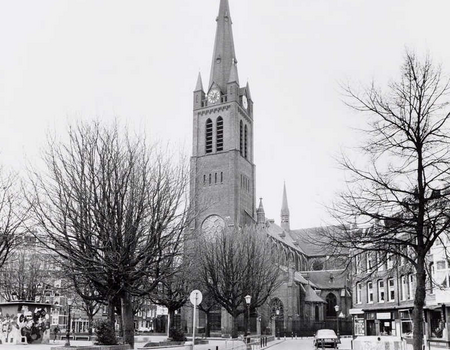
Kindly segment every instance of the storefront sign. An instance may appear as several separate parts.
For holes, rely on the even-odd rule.
[[[357,335],[365,335],[365,323],[364,319],[360,318],[355,318],[354,321],[354,334]]]
[[[389,319],[390,321],[391,317],[391,313],[389,312],[385,312],[383,313],[377,313],[376,315],[377,319]]]

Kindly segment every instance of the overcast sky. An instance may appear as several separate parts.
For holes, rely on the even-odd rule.
[[[286,181],[292,228],[319,226],[328,218],[324,208],[343,187],[343,175],[333,158],[341,149],[354,146],[359,134],[351,127],[363,125],[364,117],[348,109],[343,103],[339,82],[351,81],[355,86],[371,83],[372,78],[384,85],[390,77],[396,78],[407,47],[421,54],[428,52],[435,62],[442,63],[445,71],[450,72],[449,20],[450,0],[229,0],[241,86],[249,80],[254,106],[256,197],[263,197],[266,216],[279,223],[283,182]],[[165,0],[161,1],[69,0],[0,0],[0,164],[21,172],[27,162],[34,162],[44,144],[48,132],[63,132],[68,123],[80,118],[110,120],[118,118],[137,130],[145,130],[153,139],[172,142],[173,147],[184,147],[190,157],[192,133],[192,93],[200,70],[204,84],[208,83],[219,0]]]

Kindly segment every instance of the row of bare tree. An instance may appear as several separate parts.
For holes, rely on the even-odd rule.
[[[262,305],[276,286],[278,271],[267,241],[256,236],[257,232],[250,228],[226,231],[213,239],[205,240],[194,230],[189,229],[196,216],[189,204],[187,193],[189,173],[184,159],[148,143],[144,137],[132,136],[116,124],[109,126],[97,122],[89,123],[82,122],[69,127],[66,141],[50,140],[43,157],[45,166],[41,169],[30,172],[29,183],[19,192],[5,191],[5,208],[27,208],[1,217],[11,219],[2,227],[3,233],[1,262],[5,261],[18,241],[19,232],[32,233],[47,253],[46,259],[52,259],[58,264],[60,275],[82,300],[81,304],[91,319],[101,303],[108,306],[108,319],[113,323],[119,314],[125,342],[134,346],[134,317],[140,301],[147,299],[168,308],[171,316],[185,304],[192,288],[202,288],[217,304],[222,306],[235,318],[245,310],[244,295],[252,294],[252,308]],[[28,286],[16,285],[17,289],[33,294],[37,275],[30,273]],[[9,273],[25,279],[18,268],[10,261],[8,268]],[[4,270],[3,287],[11,282]],[[20,203],[14,203],[16,193],[23,193]],[[27,247],[22,240],[21,247]]]

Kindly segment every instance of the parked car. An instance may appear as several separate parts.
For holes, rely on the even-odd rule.
[[[316,349],[320,349],[323,347],[331,347],[337,349],[340,342],[340,340],[337,336],[334,330],[328,329],[322,329],[317,331],[314,337],[314,345]]]
[[[151,329],[147,327],[140,327],[138,330],[138,332],[142,332],[144,333],[151,332]]]

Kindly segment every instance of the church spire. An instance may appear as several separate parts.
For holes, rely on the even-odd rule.
[[[262,198],[260,198],[260,202],[259,206],[257,210],[257,224],[260,225],[264,225],[265,221],[265,213],[262,201]]]
[[[283,195],[281,213],[281,226],[284,230],[289,231],[290,231],[290,215],[288,205],[286,190],[286,186],[284,182]]]
[[[222,91],[226,92],[226,87],[230,77],[230,71],[232,67],[238,61],[236,61],[232,29],[232,23],[230,13],[228,0],[220,0],[219,14],[216,20],[217,21],[217,25],[214,48],[211,67],[210,80],[208,90],[214,82],[219,86]]]

